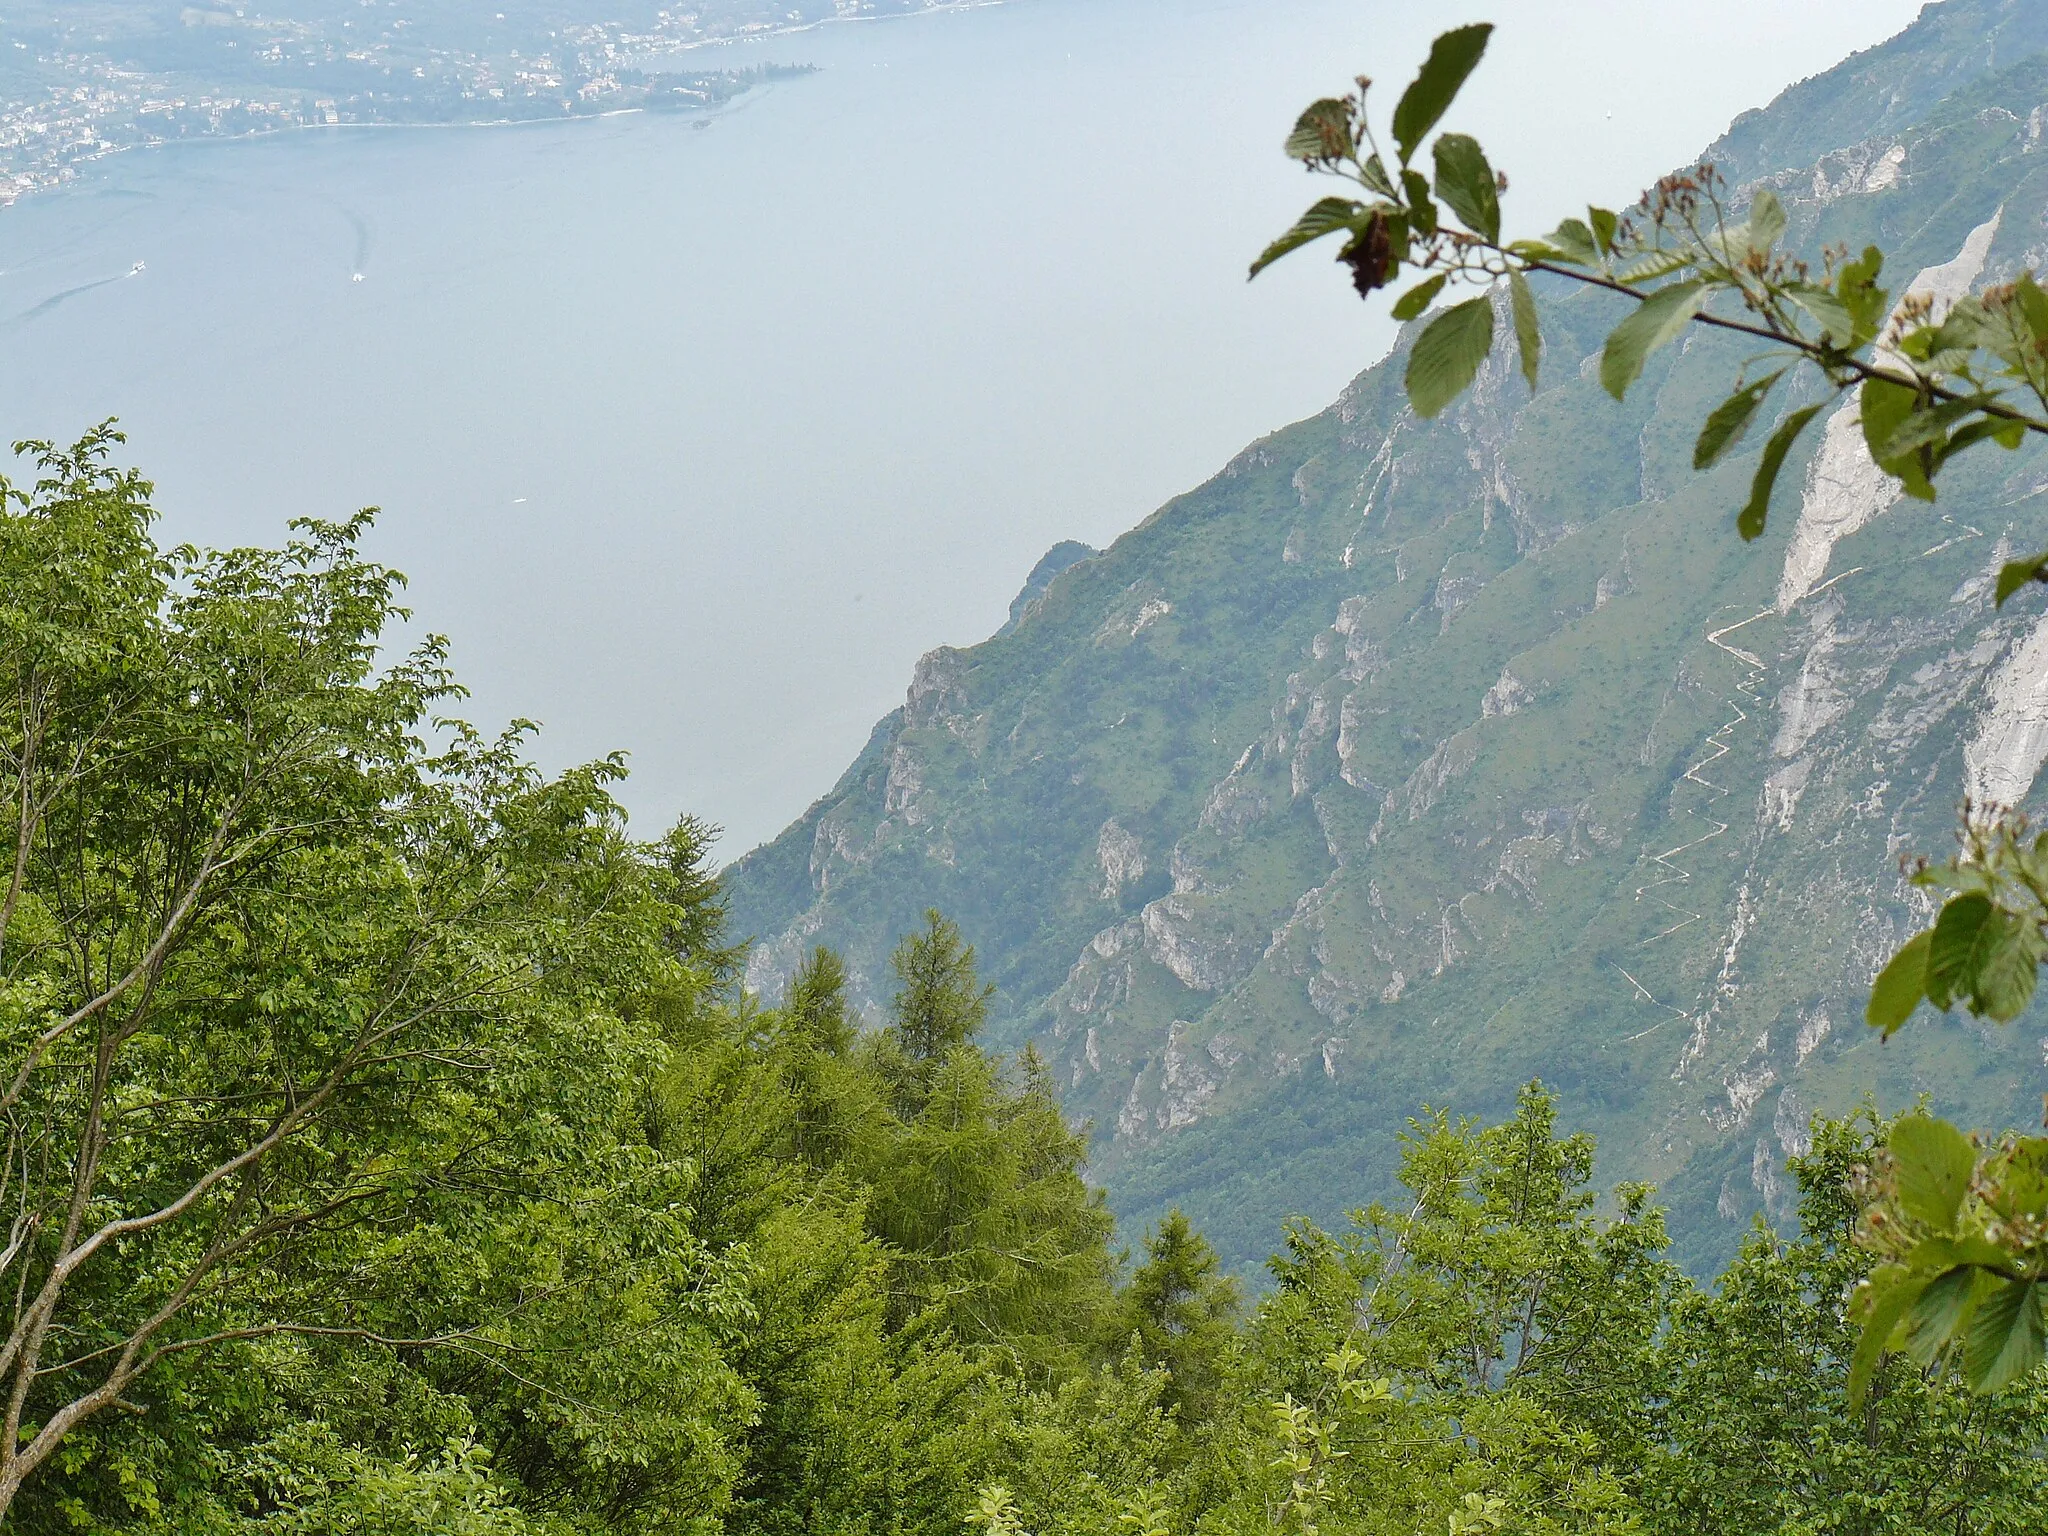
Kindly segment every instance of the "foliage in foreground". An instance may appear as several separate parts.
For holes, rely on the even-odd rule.
[[[1711,164],[1662,180],[1625,213],[1594,207],[1540,239],[1504,239],[1500,199],[1508,184],[1470,135],[1435,131],[1484,55],[1493,27],[1479,23],[1442,34],[1391,114],[1391,162],[1372,128],[1364,76],[1351,94],[1310,104],[1284,143],[1286,155],[1367,195],[1322,198],[1254,262],[1251,273],[1327,235],[1342,235],[1339,257],[1366,298],[1410,267],[1423,277],[1392,305],[1396,319],[1418,319],[1456,282],[1502,287],[1523,377],[1536,390],[1543,338],[1532,275],[1606,292],[1628,304],[1600,350],[1600,382],[1619,401],[1642,376],[1648,357],[1697,325],[1745,336],[1760,347],[1697,432],[1692,468],[1704,471],[1736,450],[1786,380],[1736,531],[1748,542],[1763,534],[1777,478],[1806,427],[1846,396],[1870,459],[1906,496],[1933,502],[1938,475],[1956,456],[1991,442],[2009,450],[2048,430],[2048,294],[2032,272],[1956,297],[1881,288],[1886,256],[1877,246],[1819,252],[1820,272],[1783,246],[1789,218],[1769,186],[1732,190]],[[1855,1306],[1865,1331],[1851,1390],[1859,1398],[1878,1354],[1894,1348],[1925,1364],[1956,1362],[1976,1391],[1998,1391],[2048,1357],[2048,1138],[2007,1136],[1986,1148],[1946,1123],[1917,1116],[1895,1128],[1870,1191],[1868,1241],[1889,1258],[1861,1287]],[[1962,852],[1942,865],[1918,860],[1913,883],[1949,892],[1931,928],[1906,942],[1874,979],[1865,1020],[1889,1039],[1924,1002],[2009,1024],[2028,1007],[2048,956],[2048,832],[2034,834],[2015,807],[1963,807]],[[1495,300],[1485,293],[1437,311],[1412,344],[1403,383],[1417,415],[1437,416],[1471,386],[1494,349]],[[2048,578],[2048,552],[2002,565],[1996,603]],[[1417,166],[1430,135],[1433,179]]]
[[[373,663],[398,580],[356,552],[363,524],[305,525],[282,551],[159,552],[143,483],[107,468],[105,435],[40,455],[43,478],[0,517],[0,622],[15,872],[0,911],[0,999],[7,1009],[8,1394],[16,1420],[0,1469],[8,1528],[28,1532],[737,1533],[1136,1533],[2039,1529],[2048,1516],[2039,1371],[1979,1397],[1914,1360],[1865,1358],[1869,1395],[1852,1405],[1846,1295],[1885,1243],[1954,1241],[1982,1194],[1921,1188],[1898,1153],[1924,1121],[1817,1125],[1796,1241],[1759,1229],[1712,1294],[1675,1270],[1647,1189],[1594,1198],[1590,1139],[1556,1133],[1552,1098],[1535,1084],[1501,1126],[1425,1114],[1405,1136],[1400,1197],[1332,1231],[1292,1225],[1255,1307],[1177,1216],[1122,1258],[1041,1064],[977,1045],[987,994],[956,928],[937,912],[897,950],[898,995],[880,1028],[851,1017],[838,958],[817,950],[774,1011],[741,992],[701,823],[636,844],[608,793],[614,762],[544,779],[511,735],[492,742],[432,716],[456,691],[435,643],[380,672]],[[1875,1194],[1898,1204],[1900,1226],[1855,1222]]]

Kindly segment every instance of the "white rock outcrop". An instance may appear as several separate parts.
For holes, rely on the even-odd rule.
[[[2044,760],[2048,760],[2048,617],[2044,617],[2014,650],[1988,686],[1988,701],[1963,752],[1968,797],[1977,805],[2017,806],[2025,799]]]
[[[1495,718],[1514,714],[1534,699],[1530,690],[1508,670],[1504,669],[1500,676],[1481,699],[1481,718]]]
[[[1826,421],[1821,446],[1807,473],[1798,522],[1788,551],[1774,603],[1778,613],[1786,613],[1820,584],[1835,545],[1889,508],[1901,494],[1900,482],[1881,471],[1870,458],[1863,439],[1859,411],[1860,392],[1837,408]],[[2001,213],[1973,229],[1954,260],[1922,270],[1906,288],[1906,295],[1931,297],[1936,318],[1968,290],[1980,274],[2000,224]]]
[[[1102,825],[1098,836],[1097,859],[1103,878],[1101,894],[1105,900],[1116,902],[1124,890],[1142,879],[1148,867],[1138,838],[1112,818]]]

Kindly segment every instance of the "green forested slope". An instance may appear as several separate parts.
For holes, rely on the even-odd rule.
[[[739,862],[725,880],[739,931],[760,936],[749,979],[771,997],[809,944],[845,950],[855,999],[876,1010],[889,946],[930,903],[956,915],[998,985],[997,1038],[1038,1040],[1073,1112],[1095,1123],[1094,1168],[1127,1218],[1182,1204],[1235,1263],[1262,1253],[1284,1212],[1330,1215],[1382,1192],[1391,1173],[1385,1132],[1424,1102],[1500,1110],[1533,1074],[1559,1087],[1567,1120],[1598,1131],[1608,1174],[1662,1184],[1683,1256],[1701,1267],[1731,1251],[1754,1209],[1789,1210],[1783,1165],[1815,1108],[1842,1109],[1868,1088],[1894,1107],[1921,1093],[2030,1121],[2043,1081],[2039,1023],[2000,1033],[1941,1021],[1880,1047],[1859,1024],[1868,977],[1920,910],[1893,871],[1901,852],[1945,850],[1960,797],[2023,798],[2048,744],[2035,611],[1993,611],[1987,573],[2048,534],[2048,467],[2035,449],[1957,467],[1936,508],[1902,505],[1814,436],[1799,471],[1800,505],[1749,548],[1728,535],[1753,456],[1698,478],[1688,469],[1692,434],[1741,358],[1726,341],[1697,336],[1617,406],[1583,367],[1615,316],[1600,295],[1546,304],[1546,373],[1534,400],[1500,357],[1468,400],[1429,424],[1406,410],[1396,356],[1362,375],[1326,413],[1264,439],[1099,555],[1061,572],[1013,628],[978,648],[934,651],[842,782],[782,837]],[[1877,239],[1916,286],[1995,278],[2044,257],[2048,7],[1951,0],[1902,35],[1739,121],[1717,153],[1739,171],[1770,174],[1802,248]]]

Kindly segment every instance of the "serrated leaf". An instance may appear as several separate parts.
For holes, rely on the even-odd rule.
[[[1588,217],[1597,250],[1603,255],[1612,253],[1614,239],[1618,226],[1618,218],[1612,211],[1602,208],[1589,206]]]
[[[1492,345],[1493,317],[1491,300],[1481,297],[1455,305],[1441,313],[1415,342],[1406,367],[1405,384],[1412,407],[1421,418],[1434,417],[1464,391],[1486,359]]]
[[[1652,293],[1609,334],[1602,352],[1601,381],[1609,393],[1618,401],[1641,374],[1649,356],[1681,333],[1712,295],[1704,281],[1694,280],[1671,285]]]
[[[1783,234],[1786,227],[1786,214],[1781,202],[1769,187],[1758,189],[1752,202],[1748,217],[1748,241],[1751,249],[1767,252]]]
[[[2048,292],[2044,292],[2031,272],[2023,272],[2014,284],[2014,302],[2027,328],[2036,339],[2048,339]]]
[[[1931,1364],[1951,1341],[1955,1340],[1968,1325],[1976,1295],[1979,1271],[1969,1267],[1956,1267],[1934,1277],[1915,1300],[1905,1316],[1904,1340],[1907,1355],[1923,1366]]]
[[[1964,1354],[1965,1375],[1972,1390],[1980,1395],[1997,1391],[2028,1374],[2039,1365],[2043,1357],[2044,1327],[2038,1281],[2004,1280],[1978,1303],[1968,1330]]]
[[[1785,370],[1780,369],[1735,391],[1709,414],[1696,441],[1693,459],[1694,470],[1704,470],[1716,462],[1744,436],[1764,398]]]
[[[1950,401],[1912,410],[1890,430],[1881,443],[1872,446],[1873,456],[1881,466],[1887,467],[1926,446],[1945,439],[1950,429],[1979,408],[1973,401]]]
[[[1830,344],[1841,350],[1850,350],[1856,342],[1856,322],[1850,310],[1834,293],[1816,285],[1803,284],[1790,286],[1786,291],[1787,297],[1825,333]]]
[[[1561,221],[1558,227],[1548,238],[1548,243],[1566,254],[1571,261],[1580,265],[1597,266],[1601,260],[1592,230],[1582,221],[1571,217]]]
[[[1749,226],[1744,222],[1732,224],[1704,235],[1703,240],[1710,253],[1722,263],[1730,267],[1742,265],[1750,253]]]
[[[1617,269],[1613,275],[1619,281],[1630,284],[1648,281],[1688,269],[1694,265],[1694,257],[1686,252],[1675,249],[1653,251]]]
[[[2048,554],[2005,564],[2000,569],[1995,592],[1995,605],[2000,606],[2023,587],[2034,582],[2048,582]]]
[[[1448,281],[1448,273],[1440,273],[1414,286],[1401,296],[1393,306],[1391,312],[1394,319],[1405,322],[1422,315]]]
[[[1952,1233],[1976,1163],[1976,1151],[1970,1140],[1952,1125],[1922,1114],[1904,1116],[1893,1125],[1888,1142],[1894,1161],[1899,1204],[1908,1215],[1940,1233]]]
[[[1851,1309],[1862,1317],[1862,1330],[1852,1356],[1848,1382],[1848,1396],[1851,1409],[1860,1408],[1870,1380],[1887,1347],[1895,1329],[1927,1283],[1924,1278],[1911,1276],[1898,1266],[1884,1266],[1858,1289]]]
[[[1978,945],[1995,909],[1988,895],[1971,891],[1954,897],[1945,903],[1931,932],[1926,981],[1927,996],[1934,1006],[1945,1011],[1971,994],[1978,961]]]
[[[1521,273],[1511,271],[1508,280],[1512,312],[1522,372],[1532,393],[1537,389],[1542,344],[1537,306],[1532,290]]]
[[[1971,993],[1972,1012],[2000,1023],[2011,1022],[2024,1012],[2034,993],[2043,952],[2042,936],[2036,923],[1996,907],[1980,934]]]
[[[1437,37],[1419,74],[1403,94],[1393,114],[1392,127],[1403,165],[1412,160],[1415,150],[1446,111],[1482,57],[1493,27],[1483,23],[1455,29]]]
[[[1429,183],[1420,172],[1405,168],[1400,175],[1417,232],[1426,238],[1435,234],[1438,227],[1437,210],[1431,197]]]
[[[1393,181],[1389,176],[1379,154],[1369,154],[1361,166],[1361,179],[1370,190],[1390,199],[1398,199],[1399,193]]]
[[[1358,228],[1367,214],[1365,206],[1351,200],[1333,197],[1320,200],[1304,213],[1288,231],[1269,245],[1251,267],[1249,277],[1256,277],[1265,267],[1294,250],[1333,233]]]
[[[1951,861],[1943,864],[1931,864],[1916,870],[1910,876],[1911,883],[1924,888],[1943,889],[1955,892],[1972,892],[1989,895],[1996,884],[1980,865],[1965,865]]]
[[[1889,460],[1881,453],[1882,446],[1919,406],[1918,395],[1912,387],[1886,379],[1866,379],[1859,390],[1859,414],[1867,447],[1874,461],[1887,472],[1899,478],[1909,494],[1923,500],[1932,499],[1932,490],[1915,459],[1910,456]]]
[[[1753,480],[1750,499],[1738,514],[1737,525],[1739,535],[1746,541],[1753,541],[1765,531],[1770,498],[1778,475],[1798,436],[1823,407],[1824,402],[1796,410],[1786,417],[1768,440]]]
[[[2048,1137],[2022,1138],[2002,1155],[1991,1179],[1992,1188],[1990,1202],[2006,1218],[2021,1216],[2039,1219],[2048,1212]]]
[[[2023,439],[2025,429],[2021,424],[1991,417],[1980,417],[1961,426],[1935,446],[1933,456],[1936,468],[1978,441],[1990,440],[2007,449],[2016,449]]]
[[[1491,242],[1497,242],[1501,223],[1495,175],[1477,141],[1466,134],[1446,133],[1439,136],[1433,146],[1436,194],[1469,230]]]
[[[1937,1275],[1959,1266],[1971,1266],[1987,1269],[1996,1274],[2011,1274],[2014,1255],[1978,1234],[1966,1233],[1958,1237],[1934,1236],[1922,1239],[1905,1258],[1906,1267],[1916,1273]]]
[[[1834,292],[1853,317],[1855,326],[1854,345],[1859,347],[1874,338],[1888,311],[1888,292],[1875,284],[1883,266],[1883,253],[1876,246],[1866,246],[1861,257],[1844,264],[1835,274]]]
[[[1992,347],[2006,327],[1994,319],[1976,295],[1966,294],[1956,300],[1950,307],[1940,325],[1934,329],[1931,349],[1932,353],[1967,352],[1981,346]]]
[[[1340,99],[1324,98],[1313,103],[1302,112],[1285,142],[1284,151],[1289,158],[1301,160],[1333,160],[1342,158],[1354,150],[1351,110],[1348,104]]]
[[[1932,937],[1931,932],[1922,932],[1906,942],[1876,976],[1866,1010],[1866,1022],[1888,1038],[1907,1021],[1926,996],[1927,956]]]

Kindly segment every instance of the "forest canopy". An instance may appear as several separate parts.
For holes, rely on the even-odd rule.
[[[1329,1228],[1297,1220],[1248,1290],[1177,1212],[1123,1249],[1043,1064],[981,1043],[988,994],[960,929],[936,910],[900,944],[884,1018],[856,1017],[838,956],[815,949],[774,1009],[746,993],[710,861],[713,830],[695,819],[638,842],[614,798],[618,758],[548,778],[530,764],[524,727],[491,737],[446,717],[461,696],[439,639],[390,657],[401,579],[361,553],[370,521],[297,523],[281,548],[205,552],[157,545],[148,489],[105,428],[71,448],[29,444],[34,483],[8,485],[0,523],[0,654],[12,860],[0,914],[6,1131],[0,1519],[25,1532],[867,1533],[1346,1532],[2039,1531],[2048,1515],[2039,1374],[1984,1396],[1906,1356],[1885,1359],[1852,1409],[1845,1296],[1874,1260],[1857,1236],[1868,1171],[1893,1127],[1871,1111],[1812,1127],[1796,1234],[1759,1226],[1711,1289],[1673,1266],[1652,1190],[1594,1188],[1591,1139],[1568,1132],[1541,1083],[1493,1126],[1423,1106],[1400,1136],[1400,1194]]]

